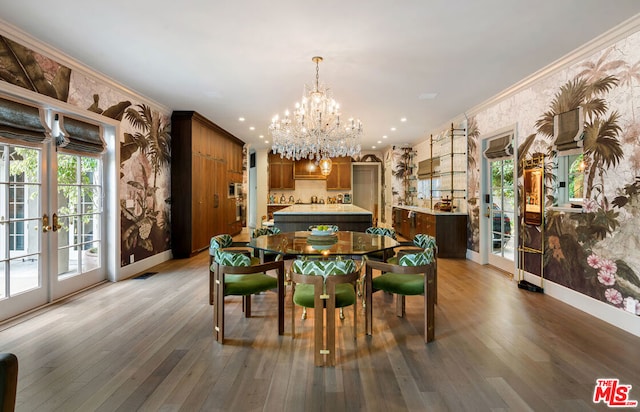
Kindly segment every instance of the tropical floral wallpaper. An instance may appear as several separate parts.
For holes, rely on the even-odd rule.
[[[409,187],[415,188],[415,182],[412,184],[406,184],[407,180],[416,175],[417,171],[415,164],[415,151],[410,147],[398,147],[394,146],[385,153],[385,158],[384,167],[388,175],[385,175],[385,181],[391,181],[391,194],[392,204],[399,205],[410,204],[410,194]]]
[[[71,69],[8,38],[0,35],[0,79],[7,82],[99,114],[120,121],[120,180],[119,185],[121,220],[121,267],[170,249],[170,132],[169,113],[164,113],[143,102],[132,102],[123,94],[112,87],[82,73]]]
[[[520,243],[532,247],[540,247],[544,241],[544,278],[621,309],[640,314],[640,191],[640,122],[635,114],[639,110],[640,66],[640,33],[636,33],[580,62],[538,81],[527,88],[474,115],[468,122],[469,249],[478,251],[478,223],[480,144],[483,138],[502,128],[517,125],[518,159],[528,159],[537,154],[545,155],[545,182],[546,196],[544,229],[525,225],[520,218]],[[553,116],[582,106],[584,113],[583,156],[583,209],[577,212],[554,208],[556,204],[557,170],[558,155],[553,144]],[[540,261],[525,257],[525,268],[532,273],[540,274]],[[518,166],[519,190],[522,190],[522,168]]]

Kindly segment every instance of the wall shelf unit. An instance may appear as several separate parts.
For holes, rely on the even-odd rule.
[[[429,168],[423,176],[427,176],[427,180],[430,180],[429,189],[429,205],[431,209],[438,209],[442,211],[460,211],[465,203],[467,188],[467,136],[465,128],[455,128],[452,122],[450,129],[441,136],[430,136],[430,158],[425,166]]]
[[[402,164],[404,168],[403,172],[404,204],[407,205],[413,205],[415,197],[417,196],[417,177],[414,171],[416,170],[415,159],[417,152],[410,147],[404,147],[402,155]]]

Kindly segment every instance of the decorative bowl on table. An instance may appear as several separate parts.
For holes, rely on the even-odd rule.
[[[313,236],[329,236],[334,234],[334,230],[331,226],[323,225],[317,225],[319,226],[314,226],[310,228],[312,237]]]

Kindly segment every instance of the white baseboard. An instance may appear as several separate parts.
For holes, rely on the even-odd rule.
[[[467,249],[466,252],[466,259],[467,259],[479,264],[482,264],[480,254],[476,252],[469,249]]]
[[[543,281],[544,293],[565,303],[608,323],[626,331],[636,336],[640,337],[640,316],[636,315],[613,306],[563,286],[547,280]],[[523,279],[536,285],[540,285],[540,277],[526,272]]]
[[[640,337],[640,316],[631,313],[615,307],[611,305],[588,296],[566,287],[544,279],[543,285],[545,294],[559,300],[588,314],[615,326],[623,330],[636,336]],[[478,264],[482,264],[480,254],[471,250],[467,249],[466,258]],[[525,271],[524,276],[525,280],[535,285],[540,285],[540,277]],[[515,274],[513,280],[517,280]]]
[[[115,279],[110,279],[113,281],[119,281],[127,279],[145,271],[152,267],[169,260],[173,259],[172,251],[168,250],[145,259],[120,268],[120,270]]]

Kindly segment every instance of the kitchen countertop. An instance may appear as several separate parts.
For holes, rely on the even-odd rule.
[[[277,215],[302,214],[316,214],[320,215],[325,214],[372,214],[372,212],[351,204],[294,204],[284,209],[274,212],[274,216]]]
[[[393,207],[407,210],[422,213],[437,215],[468,215],[464,212],[452,212],[436,210],[422,207],[414,206],[394,205]]]
[[[300,203],[268,203],[267,206],[281,206],[286,207],[296,205],[316,205],[321,206],[326,204],[331,205],[333,205],[330,203],[323,203],[325,204],[319,203],[315,203],[304,202]],[[333,203],[334,206],[335,205],[348,205],[351,203]]]

